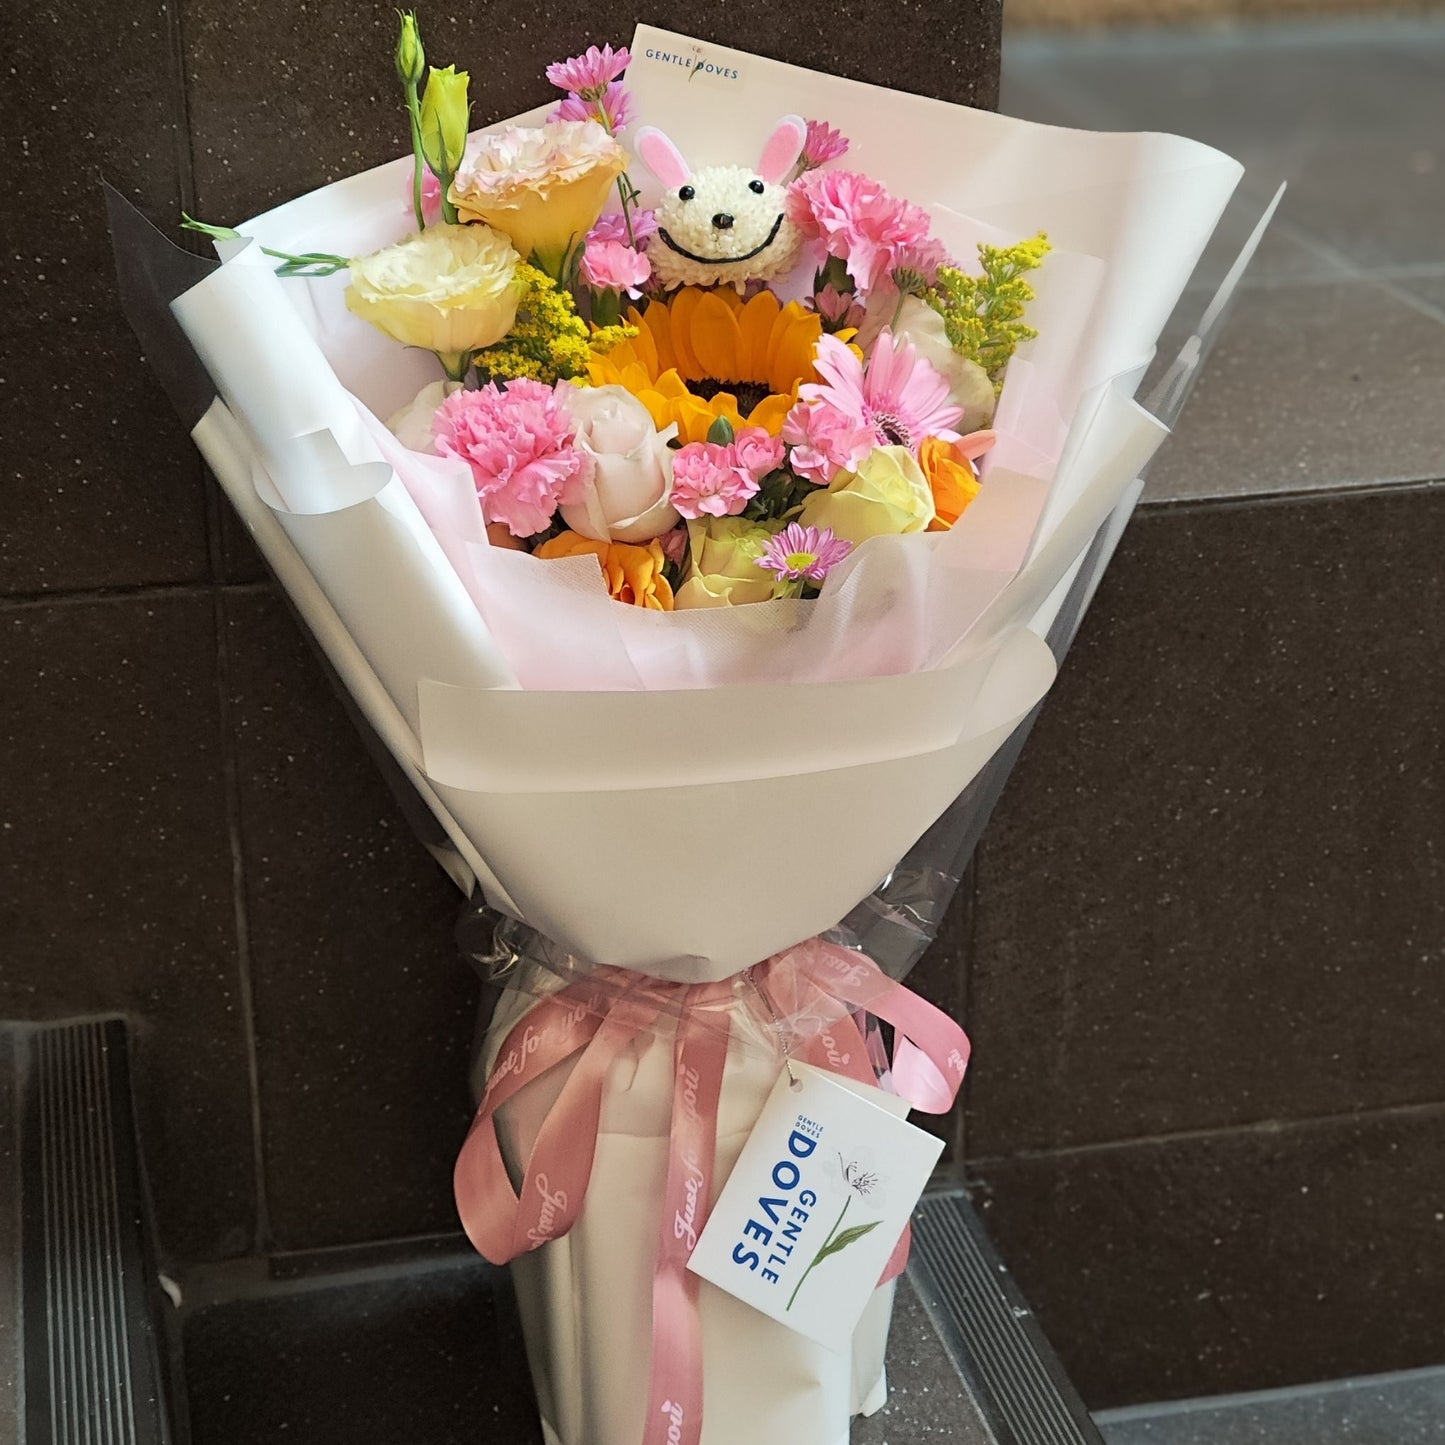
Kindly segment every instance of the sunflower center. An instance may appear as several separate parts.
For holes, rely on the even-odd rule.
[[[740,382],[728,382],[710,378],[687,380],[687,388],[701,400],[708,401],[721,392],[728,392],[736,398],[740,414],[745,417],[773,393],[765,382],[744,381]]]
[[[872,419],[876,432],[887,444],[900,445],[912,449],[912,438],[910,430],[904,422],[894,414],[885,412],[875,412]]]

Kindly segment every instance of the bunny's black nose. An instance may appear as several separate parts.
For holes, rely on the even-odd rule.
[[[714,227],[720,230],[726,230],[731,228],[734,223],[734,219],[731,215],[724,213],[717,213],[712,218],[712,223]]]

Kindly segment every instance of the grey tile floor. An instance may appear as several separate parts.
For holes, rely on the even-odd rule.
[[[1445,1368],[1337,1382],[1313,1388],[1174,1403],[1170,1405],[1107,1412],[1096,1417],[1109,1445],[1436,1445],[1445,1440]]]
[[[1199,282],[1215,282],[1279,181],[1290,186],[1211,364],[1151,478],[1145,501],[1175,502],[1445,477],[1445,148],[1445,21],[1444,17],[1070,36],[1006,37],[1001,110],[1047,123],[1096,129],[1174,131],[1216,146],[1245,163],[1241,216],[1227,218],[1198,275]]]

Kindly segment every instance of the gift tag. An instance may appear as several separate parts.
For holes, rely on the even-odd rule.
[[[772,1318],[830,1348],[843,1352],[850,1348],[852,1334],[942,1150],[941,1140],[906,1122],[904,1101],[817,1068],[796,1062],[781,1075],[751,1133],[691,1256],[688,1268]]]

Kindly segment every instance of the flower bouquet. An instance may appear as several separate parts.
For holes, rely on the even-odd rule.
[[[506,987],[481,1053],[478,1115],[457,1167],[457,1204],[470,1237],[493,1260],[512,1259],[546,1434],[564,1445],[777,1438],[832,1445],[881,1400],[890,1288],[908,1249],[901,1221],[828,1226],[823,1202],[863,1195],[856,1159],[813,1190],[819,1232],[764,1258],[791,1290],[870,1270],[849,1349],[770,1318],[688,1268],[722,1186],[768,1108],[780,1071],[816,1069],[886,1112],[950,1107],[968,1055],[962,1031],[900,984],[935,931],[1018,731],[1042,697],[1258,232],[1148,411],[1133,400],[1158,338],[1241,174],[1230,159],[1180,138],[1067,133],[841,80],[641,26],[628,49],[596,48],[548,67],[555,103],[472,133],[467,74],[428,66],[415,17],[403,15],[395,60],[410,119],[412,154],[231,228],[187,221],[214,238],[223,264],[202,269],[115,218],[124,292],[156,365],[192,403],[193,435],[420,817],[419,830],[496,934],[482,953]],[[212,384],[180,386],[182,333]]]

